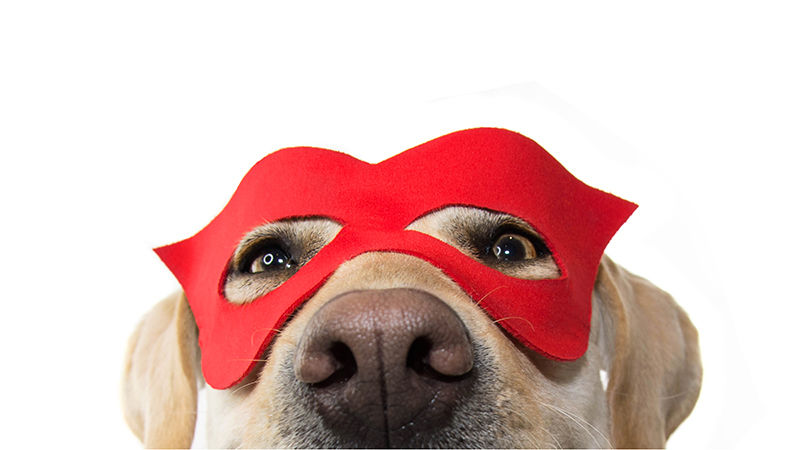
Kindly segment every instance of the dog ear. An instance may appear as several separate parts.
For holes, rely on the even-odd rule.
[[[129,426],[147,448],[190,448],[193,439],[196,417],[199,374],[199,354],[196,325],[185,297],[181,291],[158,303],[142,320],[129,341],[122,382],[122,400],[124,415]]]
[[[604,256],[599,269],[595,288],[612,319],[612,340],[614,347],[607,396],[611,418],[612,435],[615,447],[651,448],[664,447],[668,437],[691,412],[699,395],[702,373],[697,332],[687,315],[668,294],[647,281],[624,270],[608,258]]]

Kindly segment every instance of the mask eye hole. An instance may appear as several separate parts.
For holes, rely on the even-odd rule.
[[[418,218],[409,225],[407,229],[425,233],[455,247],[468,256],[485,265],[512,277],[531,280],[548,279],[558,279],[561,275],[561,270],[545,240],[531,225],[519,218],[506,213],[468,206],[454,205],[431,212]]]
[[[333,240],[342,227],[339,223],[325,217],[301,217],[287,219],[263,224],[248,232],[242,239],[233,254],[226,272],[223,288],[223,294],[228,301],[235,304],[245,304],[255,300],[280,286],[292,277],[326,245]]]

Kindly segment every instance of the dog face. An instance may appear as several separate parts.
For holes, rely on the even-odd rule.
[[[498,322],[524,319],[510,316],[494,319],[450,277],[429,262],[407,254],[379,251],[360,254],[340,265],[284,325],[246,378],[224,391],[208,388],[208,443],[214,447],[659,447],[690,412],[699,394],[701,372],[696,332],[685,314],[667,294],[603,258],[593,291],[591,331],[587,353],[575,361],[555,361],[541,356],[511,337]],[[147,446],[189,446],[192,440],[198,381],[202,383],[196,325],[182,293],[160,303],[143,321],[131,340],[123,387],[124,408],[129,425]],[[559,268],[541,237],[523,220],[502,212],[466,207],[447,207],[413,222],[408,228],[438,238],[484,265],[517,278],[536,280],[559,278]],[[338,234],[341,225],[327,219],[310,217],[263,224],[250,231],[235,249],[222,290],[231,303],[247,304],[280,286]]]
[[[493,128],[477,128],[447,134],[374,165],[330,150],[305,147],[280,150],[265,157],[250,169],[226,206],[209,224],[191,238],[155,250],[182,284],[198,325],[204,377],[210,386],[222,390],[239,382],[248,372],[290,313],[308,299],[340,265],[366,252],[394,252],[414,255],[440,268],[494,318],[521,343],[556,360],[575,360],[586,351],[590,328],[592,287],[603,247],[637,206],[581,183],[533,140],[512,131]],[[451,245],[413,228],[412,223],[457,204],[507,213],[541,233],[534,241],[546,241],[561,274],[557,279],[530,280],[513,276],[473,259]],[[223,293],[230,267],[231,252],[244,235],[265,223],[312,217],[327,218],[341,225],[338,235],[304,264],[289,260],[283,272],[294,273],[274,289],[244,306],[234,305]],[[272,270],[281,259],[263,262]],[[525,240],[514,240],[503,245],[524,245]]]

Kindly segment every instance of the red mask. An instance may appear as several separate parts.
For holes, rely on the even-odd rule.
[[[198,325],[204,377],[209,385],[220,390],[232,386],[247,375],[289,315],[310,297],[342,263],[366,252],[396,252],[412,255],[433,264],[454,280],[473,299],[508,332],[525,345],[551,359],[572,360],[585,354],[590,330],[592,288],[600,259],[609,240],[637,206],[581,183],[533,140],[504,129],[482,128],[454,132],[411,149],[377,164],[370,164],[341,153],[323,149],[303,147],[284,149],[266,156],[249,171],[222,212],[194,237],[155,250],[181,283]],[[543,237],[562,273],[558,279],[528,280],[511,277],[484,265],[436,238],[405,228],[417,218],[452,205],[470,206],[506,213],[524,220]],[[283,284],[251,303],[240,305],[227,301],[222,292],[233,253],[244,234],[265,223],[283,219],[327,216],[343,226],[336,237]]]

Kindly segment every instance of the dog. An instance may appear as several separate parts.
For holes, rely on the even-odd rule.
[[[418,255],[380,250],[363,252],[341,263],[288,317],[244,377],[225,389],[207,388],[207,444],[216,448],[323,447],[574,448],[661,447],[694,407],[700,392],[702,372],[697,332],[686,314],[667,293],[602,256],[591,291],[591,320],[587,350],[575,360],[557,360],[532,349],[506,328],[502,321],[524,321],[524,317],[493,317],[446,271]],[[158,303],[139,324],[128,346],[122,386],[123,411],[128,425],[146,447],[189,447],[193,441],[199,391],[205,386],[197,321],[183,290]],[[413,221],[406,229],[438,239],[485,266],[523,280],[557,280],[563,271],[544,237],[524,220],[504,212],[464,204],[440,208]],[[326,217],[295,217],[263,223],[246,233],[236,245],[220,290],[232,305],[248,305],[285,283],[337,236],[343,225]]]

